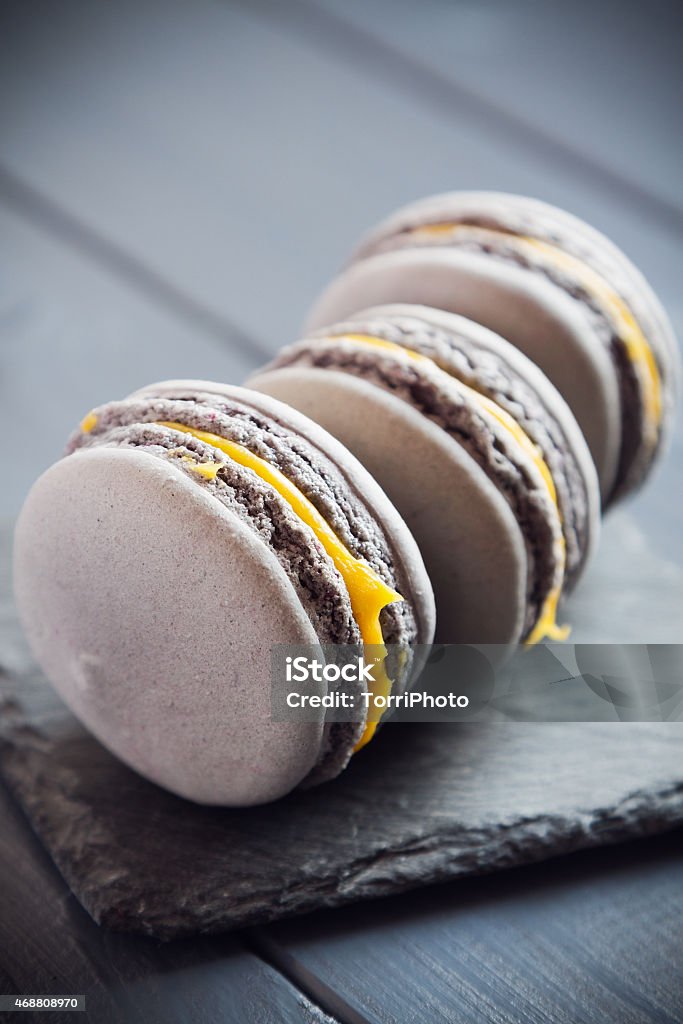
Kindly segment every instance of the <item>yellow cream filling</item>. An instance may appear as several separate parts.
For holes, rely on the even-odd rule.
[[[80,430],[84,433],[90,433],[96,426],[98,422],[98,418],[94,412],[89,412],[83,419],[80,424]]]
[[[467,391],[471,398],[501,425],[532,460],[540,474],[561,522],[561,517],[553,477],[540,449],[513,417],[493,400],[460,381],[460,386]],[[556,621],[557,607],[561,594],[561,585],[552,589],[544,600],[538,618],[525,642],[528,646],[535,644],[546,638],[553,640],[566,640],[570,631],[568,626],[559,626]],[[442,372],[446,372],[430,357],[392,342],[369,335],[350,333],[336,336],[355,342],[389,350],[416,360],[428,363]],[[561,533],[559,540],[562,578],[564,577],[566,550],[564,537]]]
[[[392,684],[385,670],[384,663],[387,653],[379,619],[382,609],[393,602],[402,601],[403,597],[385,584],[373,569],[365,562],[357,558],[346,548],[314,505],[278,468],[256,455],[240,444],[223,438],[212,433],[194,429],[177,422],[162,421],[160,425],[188,434],[222,451],[235,462],[251,470],[276,490],[305,524],[313,531],[343,579],[348,592],[354,617],[358,624],[364,645],[376,648],[371,654],[373,665],[373,697],[388,697]],[[381,715],[372,700],[364,731],[355,748],[356,752],[372,738]],[[192,470],[208,479],[214,479],[221,467],[218,463],[193,463]]]
[[[662,390],[660,373],[651,347],[628,305],[609,285],[600,274],[582,260],[547,242],[501,229],[494,230],[473,225],[454,223],[438,223],[415,228],[410,233],[417,238],[462,233],[471,230],[490,235],[504,235],[515,240],[520,249],[529,248],[541,253],[555,266],[570,273],[586,292],[600,307],[609,319],[617,335],[624,344],[629,359],[635,369],[641,384],[644,415],[644,427],[646,440],[650,445],[656,442],[662,417]]]

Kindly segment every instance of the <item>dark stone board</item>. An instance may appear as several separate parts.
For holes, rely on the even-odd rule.
[[[374,897],[469,874],[477,874],[578,849],[664,830],[683,822],[683,729],[682,723],[570,722],[564,723],[518,722],[405,724],[388,726],[335,782],[259,808],[229,810],[198,807],[166,793],[128,770],[86,733],[57,698],[31,660],[7,592],[0,606],[0,685],[2,689],[0,771],[71,888],[95,920],[108,927],[168,938],[185,933],[218,931]]]

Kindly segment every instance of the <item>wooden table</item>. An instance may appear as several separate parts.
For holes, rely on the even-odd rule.
[[[429,192],[468,186],[526,192],[564,205],[606,231],[638,261],[683,331],[680,264],[683,209],[679,115],[681,12],[665,0],[540,5],[527,0],[446,3],[441,0],[295,0],[87,2],[4,3],[0,36],[0,341],[0,422],[6,453],[0,515],[12,519],[33,479],[59,455],[65,436],[89,407],[157,379],[181,376],[239,381],[283,343],[294,339],[305,309],[366,228],[395,205]],[[100,931],[77,904],[13,803],[3,792],[0,841],[0,992],[84,992],[92,1022],[127,1021],[491,1021],[678,1021],[683,1019],[683,836],[675,834],[225,937],[162,944]],[[654,553],[683,567],[677,496],[683,493],[683,437],[679,426],[668,465],[628,513],[648,530]]]

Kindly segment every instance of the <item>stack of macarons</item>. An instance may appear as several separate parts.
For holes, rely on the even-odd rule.
[[[579,576],[594,546],[599,526],[599,498],[595,469],[581,433],[567,405],[537,367],[496,334],[460,316],[419,306],[393,305],[368,310],[283,350],[274,363],[252,379],[249,385],[284,400],[320,422],[354,452],[386,490],[412,530],[427,564],[437,600],[437,639],[446,642],[511,645],[567,635],[556,619],[558,602]]]
[[[386,303],[415,303],[459,313],[501,335],[536,363],[567,401],[586,439],[596,465],[604,506],[640,485],[667,438],[675,402],[680,363],[677,346],[668,318],[653,291],[629,259],[609,240],[577,218],[538,200],[499,193],[458,192],[431,197],[408,205],[383,221],[360,245],[349,268],[330,285],[313,308],[308,321],[309,330],[335,323],[362,309]]]
[[[389,217],[360,244],[350,265],[327,287],[310,312],[304,339],[286,348],[250,380],[250,386],[282,399],[316,419],[358,456],[391,497],[415,535],[434,586],[437,603],[437,638],[443,641],[504,644],[562,638],[567,630],[557,621],[558,601],[577,581],[596,543],[600,511],[639,486],[666,445],[673,415],[679,375],[679,355],[670,325],[658,299],[630,261],[611,242],[576,218],[537,200],[496,193],[451,193],[415,202]]]
[[[240,805],[275,800],[295,787],[332,779],[375,734],[380,714],[370,711],[353,722],[334,721],[324,710],[298,721],[273,720],[271,652],[276,645],[359,645],[372,654],[374,693],[400,692],[414,681],[419,660],[410,654],[436,637],[441,641],[514,646],[567,636],[560,602],[576,583],[594,551],[602,510],[640,485],[665,447],[676,399],[679,354],[666,315],[644,279],[620,251],[581,221],[538,201],[500,194],[456,193],[415,202],[387,219],[363,241],[349,267],[329,286],[312,310],[303,339],[285,348],[243,388],[193,380],[158,383],[89,412],[69,442],[66,456],[41,476],[27,498],[15,532],[15,588],[19,610],[37,659],[72,710],[103,743],[141,774],[183,796],[205,803]]]

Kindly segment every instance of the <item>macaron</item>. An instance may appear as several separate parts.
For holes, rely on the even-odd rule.
[[[16,527],[14,577],[18,609],[35,656],[61,697],[89,730],[117,756],[148,779],[188,799],[206,804],[245,805],[271,801],[295,788],[332,779],[374,735],[380,714],[360,708],[357,722],[335,722],[324,708],[295,720],[279,721],[271,715],[273,645],[362,645],[372,653],[374,693],[400,692],[412,679],[411,645],[431,643],[434,630],[434,598],[421,556],[406,524],[372,477],[346,449],[319,426],[265,394],[203,381],[170,381],[151,386],[90,411],[69,441],[67,454],[39,478],[27,498]],[[355,696],[369,684],[341,681],[333,685]],[[385,653],[391,643],[407,654],[390,662]],[[318,683],[317,696],[331,692],[333,684]]]
[[[440,642],[511,645],[565,637],[567,631],[557,622],[558,603],[578,580],[594,548],[599,528],[599,486],[588,448],[571,410],[544,374],[514,346],[483,326],[459,315],[413,305],[391,305],[360,312],[287,348],[249,380],[249,386],[291,404],[317,421],[342,441],[375,476],[400,511],[417,540],[434,587],[437,606],[437,638]]]
[[[639,487],[664,449],[670,433],[681,363],[672,328],[658,299],[632,262],[604,236],[574,216],[538,200],[500,193],[454,192],[413,202],[387,218],[362,241],[350,266],[324,291],[309,315],[307,330],[340,321],[358,310],[382,303],[403,302],[423,304],[463,314],[499,333],[532,359],[547,375],[570,406],[586,438],[598,471],[604,507]]]

